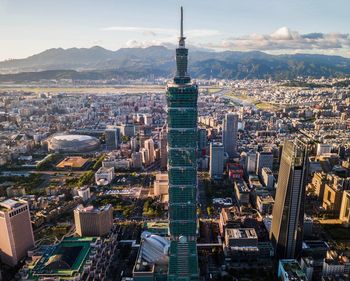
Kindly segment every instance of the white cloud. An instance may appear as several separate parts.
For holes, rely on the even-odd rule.
[[[302,34],[296,31],[292,31],[287,27],[282,27],[270,34],[253,34],[246,36],[228,38],[217,44],[215,43],[208,43],[206,46],[217,49],[240,50],[260,50],[264,51],[289,50],[320,50],[345,49],[350,46],[350,34],[332,33],[316,33]]]

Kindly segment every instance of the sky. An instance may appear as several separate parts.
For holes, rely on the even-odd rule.
[[[169,45],[176,44],[179,33],[179,25],[180,5],[184,6],[184,22],[186,41],[190,46],[220,51],[227,50],[249,51],[256,50],[274,54],[287,53],[319,53],[350,57],[350,0],[203,0],[60,0],[0,0],[0,60],[24,58],[51,48],[87,48],[98,45],[110,50],[116,50],[123,47],[145,47],[153,45]]]

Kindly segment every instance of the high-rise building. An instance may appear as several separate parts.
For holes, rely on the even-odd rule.
[[[105,140],[107,149],[111,150],[113,149],[117,149],[120,142],[120,129],[118,128],[109,128],[105,130]]]
[[[198,87],[191,79],[187,72],[188,56],[188,50],[185,46],[185,38],[183,35],[183,14],[181,9],[181,31],[179,41],[179,45],[176,51],[176,58],[177,72],[173,82],[168,83],[167,87],[168,125],[168,167],[169,189],[169,223],[170,241],[168,275],[168,281],[181,281],[198,280],[199,276],[198,269],[197,249],[196,245],[197,233],[196,197],[197,191],[197,164],[196,160],[197,138],[197,109]]]
[[[206,151],[205,150],[207,146],[207,141],[208,137],[207,136],[207,132],[205,128],[200,128],[198,131],[198,149],[201,156],[204,156]]]
[[[149,153],[148,158],[151,165],[155,160],[155,155],[154,150],[155,152],[154,146],[154,142],[152,138],[145,140],[144,145],[144,147],[149,151],[147,152]]]
[[[262,151],[257,153],[256,172],[260,179],[262,179],[262,169],[265,167],[270,169],[271,171],[273,168],[273,154],[270,152],[264,151]]]
[[[142,168],[142,153],[140,152],[133,152],[132,155],[132,166],[134,169],[138,169]]]
[[[212,143],[210,143],[210,165],[209,169],[210,177],[216,179],[222,178],[224,166],[224,147],[222,143],[216,142]]]
[[[28,203],[23,200],[8,199],[0,203],[0,257],[2,262],[11,266],[15,266],[22,258],[26,257],[28,250],[34,246],[34,237],[31,222]]]
[[[287,259],[299,257],[302,246],[303,227],[304,217],[304,206],[305,188],[307,176],[308,158],[308,150],[307,145],[300,140],[285,141],[283,148],[278,178],[278,182],[273,212],[273,216],[270,237],[275,247],[277,256],[281,258]]]
[[[227,113],[223,121],[222,141],[223,143],[225,152],[231,157],[235,154],[237,147],[237,142],[238,122],[238,114],[234,113]]]
[[[113,207],[109,204],[108,205],[98,208],[92,206],[84,207],[83,205],[79,205],[74,211],[74,217],[76,232],[79,236],[92,236],[90,237],[97,236],[95,237],[103,236],[109,233],[112,228],[113,224]]]
[[[247,155],[246,166],[246,171],[248,174],[255,173],[256,169],[257,155],[257,154],[254,150],[253,152],[249,152]]]
[[[160,133],[160,166],[162,170],[166,170],[167,168],[167,139],[166,126],[165,129],[164,127]]]

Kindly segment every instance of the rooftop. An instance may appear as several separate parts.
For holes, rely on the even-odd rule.
[[[279,277],[283,272],[283,274],[286,278],[283,280],[303,281],[307,281],[307,278],[305,274],[302,270],[297,260],[291,259],[286,259],[284,260],[280,260],[279,263]]]
[[[84,165],[90,160],[85,158],[77,156],[73,156],[75,157],[67,157],[58,164],[57,165],[56,167],[59,168],[65,168],[69,167],[74,168],[80,168],[84,166]]]
[[[68,276],[66,277],[74,276],[74,274],[80,272],[81,269],[86,260],[91,249],[91,245],[97,238],[74,238],[70,237],[62,240],[59,244],[51,246],[46,247],[44,252],[41,258],[37,262],[32,269],[30,273],[32,279],[38,279],[45,276]]]
[[[6,210],[11,210],[19,207],[26,203],[26,201],[14,199],[7,199],[7,200],[0,202],[0,209],[1,211],[1,207]]]
[[[83,205],[79,205],[75,210],[76,210],[82,213],[96,213],[103,212],[108,210],[112,207],[111,204],[108,204],[103,206],[97,207],[92,206],[92,205],[85,207]]]
[[[258,239],[258,237],[254,228],[228,228],[224,231],[226,231],[226,233],[229,237],[229,239]]]

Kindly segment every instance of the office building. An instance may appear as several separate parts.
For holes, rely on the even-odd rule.
[[[216,143],[210,143],[210,165],[209,169],[210,177],[213,179],[221,179],[223,174],[224,166],[224,147],[222,143],[214,142]]]
[[[278,274],[278,276],[279,280],[284,281],[308,281],[306,275],[301,268],[297,260],[293,259],[283,259],[279,261]]]
[[[122,124],[122,125],[117,127],[120,129],[120,133],[124,136],[133,137],[135,134],[135,125],[126,123],[127,124]]]
[[[120,128],[109,128],[105,130],[105,138],[106,148],[110,150],[117,149],[120,142]]]
[[[79,205],[74,211],[74,217],[76,232],[79,236],[96,237],[103,236],[109,233],[112,228],[113,224],[113,207],[109,204],[102,207],[96,208],[92,206],[84,207],[83,205]]]
[[[254,150],[253,152],[249,152],[247,155],[246,164],[246,171],[248,174],[253,173],[257,172],[256,171],[257,154]]]
[[[260,179],[262,179],[262,170],[264,167],[269,168],[272,172],[273,168],[273,154],[270,152],[264,151],[262,151],[257,153],[256,172]]]
[[[154,196],[159,196],[163,195],[168,194],[168,185],[169,187],[168,180],[168,174],[166,173],[157,173],[156,176],[154,183],[153,190]]]
[[[200,156],[205,156],[206,154],[206,150],[208,137],[207,136],[207,132],[205,128],[199,128],[198,131],[198,151]]]
[[[274,187],[275,179],[273,174],[270,168],[267,167],[263,167],[262,170],[262,179],[264,186],[268,189],[273,189]]]
[[[258,238],[257,234],[254,228],[225,228],[224,252],[226,257],[231,257],[232,262],[240,262],[242,261],[251,262],[255,260],[259,257]]]
[[[78,189],[78,195],[84,202],[88,201],[91,197],[91,195],[90,188],[87,186],[85,186]]]
[[[164,127],[160,133],[160,166],[161,170],[166,170],[167,168],[167,159],[168,155],[167,150],[167,139],[166,126],[165,129]]]
[[[238,114],[234,113],[227,113],[223,121],[222,140],[224,147],[224,151],[231,157],[233,157],[236,152],[238,127]]]
[[[269,195],[261,194],[262,195],[257,195],[256,202],[256,207],[259,212],[264,215],[266,214],[270,215],[271,214],[273,209],[274,201],[273,197]]]
[[[111,264],[110,262],[117,253],[117,248],[118,241],[114,235],[111,235],[105,239],[93,237],[66,237],[57,243],[50,245],[44,245],[40,246],[33,251],[31,258],[25,266],[19,271],[20,280],[25,281],[41,281],[46,280],[65,281],[69,280],[74,281],[105,280],[108,278],[107,272],[109,272]]]
[[[298,257],[300,253],[302,245],[304,214],[305,183],[307,178],[307,166],[308,156],[307,145],[297,139],[293,141],[285,141],[283,148],[278,179],[278,183],[273,210],[273,217],[270,235],[271,240],[276,250],[276,253],[279,258],[289,259]]]
[[[34,247],[34,237],[32,227],[28,203],[23,200],[8,199],[0,203],[0,257],[2,262],[10,266],[15,266],[22,259],[26,257],[28,250]]]
[[[141,169],[142,167],[142,153],[140,152],[133,152],[131,156],[132,158],[132,167],[135,169]]]
[[[343,196],[344,191],[350,189],[350,177],[347,177],[339,176],[333,173],[329,173],[331,174],[327,174],[324,188],[323,201],[322,207],[326,210],[334,213],[335,214],[339,214],[341,207]]]
[[[196,196],[197,190],[197,160],[196,154],[198,134],[197,129],[197,109],[198,87],[191,79],[187,72],[188,56],[188,50],[185,46],[185,38],[183,35],[183,30],[182,7],[181,10],[181,31],[179,41],[179,46],[176,50],[176,60],[177,70],[176,75],[173,81],[167,85],[168,125],[168,166],[169,188],[169,222],[170,244],[169,256],[168,281],[185,280],[198,280],[199,276],[196,244],[197,234]]]
[[[350,224],[350,191],[348,190],[346,191],[344,191],[343,194],[341,206],[339,219],[344,223]]]
[[[242,179],[236,179],[234,182],[234,190],[235,196],[240,205],[248,205],[250,202],[250,190],[247,185],[245,181]]]
[[[317,156],[318,156],[326,154],[331,153],[332,147],[330,144],[318,143],[317,146],[317,154],[316,152]]]
[[[155,154],[154,143],[153,139],[150,138],[150,139],[145,140],[144,143],[144,147],[147,149],[148,153],[148,159],[150,164],[152,164],[155,160]]]

